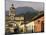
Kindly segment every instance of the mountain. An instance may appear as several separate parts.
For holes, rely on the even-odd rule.
[[[26,13],[28,11],[32,13],[37,11],[31,7],[19,7],[17,8],[16,9],[16,14]]]
[[[31,7],[20,7],[16,8],[16,14],[20,16],[21,15],[22,16],[23,15],[25,19],[25,21],[32,21],[29,19],[31,19],[39,13],[39,12],[34,9]]]
[[[31,7],[20,7],[16,8],[16,15],[20,15],[19,14],[28,12],[33,13],[37,13],[37,11]],[[4,12],[6,13],[7,16],[9,11]]]
[[[29,12],[19,14],[19,16],[22,15],[20,16],[24,16],[24,20],[27,21],[31,21],[33,17],[34,17],[39,13],[32,13],[28,11]]]

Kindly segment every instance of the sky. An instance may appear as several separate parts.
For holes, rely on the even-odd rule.
[[[25,1],[19,1],[9,0],[5,0],[5,9],[8,10],[9,10],[10,6],[11,8],[11,3],[12,5],[13,3],[15,8],[22,7],[31,7],[39,11],[44,10],[44,3],[42,2],[31,2],[27,1],[29,2]]]

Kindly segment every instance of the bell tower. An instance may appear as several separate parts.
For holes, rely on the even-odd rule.
[[[11,26],[9,29],[10,32],[14,32],[14,28],[15,22],[14,23],[15,14],[16,10],[13,4],[12,4],[9,11],[9,23],[8,21],[9,25],[10,26]]]
[[[12,4],[9,11],[9,16],[15,16],[16,8],[15,10],[14,4]]]

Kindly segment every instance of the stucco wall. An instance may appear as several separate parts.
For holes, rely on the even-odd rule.
[[[34,21],[35,26],[34,27],[34,31],[37,32],[41,32],[42,22],[43,21],[44,23],[44,16],[41,17]]]

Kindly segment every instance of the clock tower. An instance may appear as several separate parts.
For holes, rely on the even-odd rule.
[[[9,16],[15,16],[15,14],[16,10],[13,4],[12,5],[10,8],[9,12]]]
[[[10,8],[9,13],[9,19],[8,24],[9,22],[8,26],[9,24],[9,30],[10,32],[14,32],[14,28],[15,22],[14,23],[15,14],[16,10],[13,4],[12,5]]]

